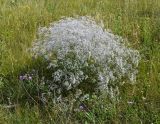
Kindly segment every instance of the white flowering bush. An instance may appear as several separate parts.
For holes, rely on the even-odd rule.
[[[127,80],[132,83],[136,80],[137,69],[140,57],[138,51],[126,47],[125,42],[122,38],[106,31],[102,26],[97,24],[94,20],[89,17],[80,17],[78,18],[66,18],[52,24],[48,27],[44,27],[39,29],[38,36],[37,40],[35,41],[31,50],[34,57],[37,58],[42,58],[47,64],[46,69],[48,70],[49,78],[45,77],[45,79],[50,81],[45,85],[48,85],[48,90],[56,92],[58,94],[65,94],[69,91],[77,89],[81,89],[82,91],[90,93],[99,90],[104,90],[113,97],[118,91],[118,86],[123,82]]]

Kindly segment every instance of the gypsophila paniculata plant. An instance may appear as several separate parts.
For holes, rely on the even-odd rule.
[[[93,91],[102,90],[106,91],[113,98],[118,92],[118,86],[123,82],[127,80],[131,83],[135,82],[139,60],[140,59],[139,52],[130,48],[127,48],[125,42],[122,38],[111,33],[106,31],[102,26],[97,24],[91,17],[79,17],[77,18],[66,18],[59,21],[51,24],[48,28],[44,27],[40,28],[38,32],[38,37],[36,41],[35,41],[31,50],[32,53],[35,58],[42,57],[48,64],[46,68],[51,71],[50,72],[51,77],[48,86],[49,90],[56,92],[58,94],[65,93],[72,90],[80,89],[85,92],[89,92]]]

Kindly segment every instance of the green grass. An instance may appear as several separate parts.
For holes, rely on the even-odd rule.
[[[109,110],[103,111],[100,109],[94,109],[94,105],[98,107],[102,104],[107,104],[104,99],[98,100],[93,100],[91,106],[91,115],[87,115],[83,112],[74,115],[73,113],[67,115],[67,112],[61,110],[61,107],[53,108],[51,110],[44,118],[43,115],[37,107],[30,108],[26,107],[17,107],[14,112],[4,109],[0,109],[0,124],[10,123],[21,124],[25,123],[29,124],[42,123],[78,123],[77,120],[80,120],[81,123],[94,123],[94,119],[98,123],[142,123],[160,123],[160,57],[160,0],[100,0],[102,1],[96,0],[0,0],[0,74],[4,77],[9,75],[14,79],[10,82],[14,82],[14,81],[20,69],[33,62],[26,49],[30,47],[35,38],[38,27],[43,26],[47,26],[52,22],[56,21],[64,17],[84,16],[88,15],[94,17],[98,22],[103,21],[106,28],[112,30],[114,34],[118,34],[128,39],[132,47],[139,50],[142,58],[139,67],[139,72],[136,84],[131,86],[129,85],[122,86],[122,101],[117,105],[112,105]],[[133,100],[137,101],[136,105],[128,105],[126,101]],[[146,97],[145,101],[141,98]],[[18,92],[13,89],[14,93]],[[1,79],[0,81],[0,87],[1,85]],[[108,121],[105,119],[108,118]]]

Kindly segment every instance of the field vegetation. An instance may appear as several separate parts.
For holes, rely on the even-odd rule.
[[[104,124],[108,123],[119,124],[119,123],[126,124],[152,124],[150,123],[159,124],[160,122],[160,0],[0,0],[0,124],[41,124],[46,123],[55,124],[59,123],[72,124],[79,123],[92,124]],[[131,48],[133,48],[139,51],[141,56],[136,83],[132,84],[125,84],[120,87],[120,94],[121,98],[118,102],[114,102],[108,98],[105,94],[101,94],[100,96],[92,95],[90,99],[83,102],[81,101],[74,101],[71,93],[68,97],[67,106],[63,103],[58,103],[52,104],[50,103],[43,105],[31,96],[34,92],[36,86],[31,83],[24,88],[21,84],[19,77],[22,72],[30,70],[31,67],[35,66],[41,69],[41,65],[36,64],[27,49],[31,47],[33,42],[37,37],[37,31],[39,27],[49,26],[49,24],[59,20],[63,17],[75,17],[77,16],[92,16],[99,24],[102,20],[105,28],[110,29],[113,33],[128,39]],[[36,81],[40,81],[39,80],[36,76]]]

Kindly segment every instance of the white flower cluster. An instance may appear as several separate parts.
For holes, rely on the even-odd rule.
[[[54,70],[52,75],[53,77],[53,82],[55,82],[61,86],[65,87],[65,89],[69,90],[76,87],[85,80],[92,79],[90,73],[94,72],[98,78],[94,78],[92,81],[98,84],[98,88],[105,89],[108,93],[113,91],[112,86],[117,87],[119,83],[123,82],[124,80],[128,79],[132,82],[134,82],[136,78],[137,71],[137,67],[140,59],[139,52],[126,47],[122,38],[106,31],[103,27],[97,24],[94,20],[89,17],[81,17],[77,18],[69,18],[63,19],[55,23],[51,24],[48,28],[44,27],[39,29],[39,37],[33,45],[32,52],[36,58],[37,57],[41,56],[47,61],[49,61],[48,69],[52,68]]]

